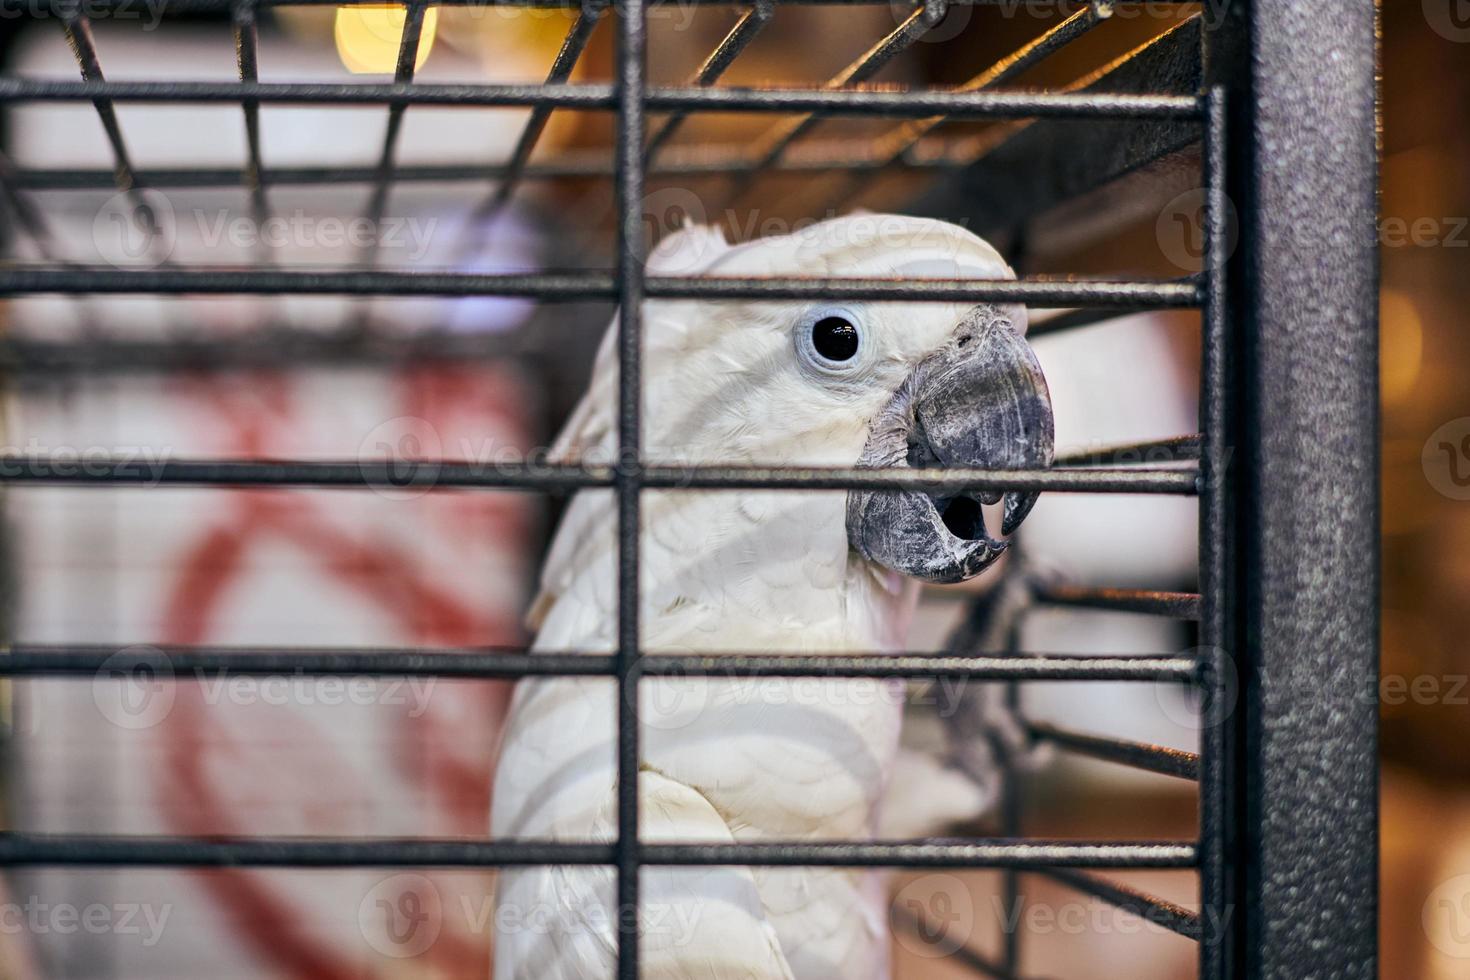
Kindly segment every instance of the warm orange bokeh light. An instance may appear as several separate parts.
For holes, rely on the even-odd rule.
[[[1409,296],[1397,290],[1390,288],[1383,290],[1380,301],[1380,372],[1381,396],[1384,403],[1389,405],[1402,401],[1413,392],[1421,370],[1423,344],[1423,325],[1417,306]]]
[[[343,64],[354,74],[392,74],[395,69],[407,14],[406,6],[391,4],[343,6],[336,11],[334,35],[337,50]],[[424,64],[433,48],[438,20],[438,8],[428,7],[425,11],[421,36],[415,60],[416,69]]]

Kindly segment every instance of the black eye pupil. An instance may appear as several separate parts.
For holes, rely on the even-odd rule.
[[[838,362],[849,360],[857,353],[859,345],[859,335],[856,327],[844,318],[834,316],[824,318],[815,323],[812,329],[812,337],[813,345],[817,353],[827,360]]]

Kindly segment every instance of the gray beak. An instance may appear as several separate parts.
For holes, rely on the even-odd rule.
[[[875,420],[858,466],[868,468],[917,467],[1020,469],[1049,467],[1053,459],[1054,425],[1047,385],[1033,351],[999,308],[981,304],[968,313],[949,342],[918,365]],[[847,499],[847,528],[850,545],[863,556],[895,571],[930,582],[951,583],[974,577],[996,560],[1007,546],[988,534],[980,504],[1000,502],[998,491],[937,497],[920,491],[851,491]],[[1004,495],[1001,533],[1011,535],[1030,511],[1039,494],[1013,491]]]

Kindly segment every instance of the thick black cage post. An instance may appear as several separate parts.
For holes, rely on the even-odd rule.
[[[756,0],[686,86],[651,86],[646,74],[648,0],[442,0],[579,10],[544,84],[416,83],[413,66],[426,5],[410,2],[392,84],[259,82],[258,11],[327,0],[162,0],[165,12],[223,16],[236,37],[239,81],[108,81],[89,25],[109,4],[3,2],[6,12],[64,32],[77,57],[80,81],[0,76],[0,103],[92,103],[100,117],[116,164],[109,170],[25,169],[0,160],[6,218],[44,260],[0,266],[0,294],[517,295],[549,302],[594,298],[620,304],[619,466],[567,465],[237,460],[93,461],[79,470],[27,455],[0,458],[4,483],[125,486],[369,488],[379,486],[558,491],[609,487],[618,493],[618,650],[612,655],[537,655],[495,650],[174,648],[132,654],[115,645],[12,645],[0,659],[0,675],[88,678],[124,665],[170,671],[494,678],[588,675],[615,677],[618,685],[619,835],[614,843],[407,839],[196,839],[0,834],[0,866],[476,867],[595,863],[616,868],[620,906],[636,907],[643,866],[731,864],[989,868],[1048,877],[1198,941],[1200,977],[1372,977],[1377,970],[1376,701],[1377,614],[1376,13],[1372,0],[1325,6],[1300,0],[1213,3],[1077,87],[1018,91],[1004,84],[1114,14],[1113,2],[1069,3],[1066,18],[961,87],[904,91],[864,83],[940,19],[945,8],[999,0],[924,2],[824,88],[722,87],[720,77],[784,4],[883,4],[887,0]],[[1140,310],[1198,309],[1201,334],[1199,432],[1023,471],[700,468],[692,472],[648,464],[641,456],[640,304],[653,297],[917,299],[1014,302],[1068,310],[1034,325],[1037,335],[1087,326]],[[639,494],[646,489],[838,489],[862,487],[1192,495],[1199,499],[1200,563],[1197,593],[1058,587],[1036,597],[1043,605],[1123,610],[1198,622],[1201,652],[1097,657],[963,648],[898,656],[642,656],[638,625]],[[957,677],[1014,685],[1063,681],[1179,681],[1197,687],[1206,721],[1192,753],[1034,723],[1031,734],[1069,751],[1199,783],[1199,835],[1189,840],[1069,841],[1030,838],[1018,808],[1004,806],[1002,837],[982,839],[654,846],[637,840],[638,683],[658,675]],[[728,174],[734,187],[771,173],[842,176],[849,193],[880,172],[904,170],[925,178],[910,210],[1009,234],[1042,212],[1197,145],[1204,206],[1203,272],[1160,281],[1024,277],[1018,282],[668,278],[645,275],[641,200],[651,175]],[[477,214],[501,208],[521,183],[565,178],[609,180],[617,204],[615,265],[602,271],[496,274],[379,268],[371,251],[358,268],[322,272],[262,261],[248,267],[101,268],[57,255],[36,192],[244,187],[258,220],[273,186],[355,182],[373,188],[368,211],[380,215],[395,181],[498,181]],[[220,365],[480,358],[492,352],[447,333],[400,341],[279,329],[253,342],[0,339],[0,364],[35,378]],[[377,166],[268,168],[261,160],[259,107],[286,104],[385,106],[391,115]],[[239,168],[138,167],[114,106],[133,102],[240,105],[250,153]],[[399,165],[395,151],[403,115],[416,106],[533,108],[506,164]],[[612,164],[583,156],[532,159],[548,116],[556,108],[611,113],[617,132]],[[770,135],[752,145],[680,157],[666,139],[692,114],[735,111],[772,116]],[[899,119],[896,139],[816,156],[785,153],[819,119],[837,115]],[[964,162],[911,152],[941,120],[1030,120]],[[1121,885],[1096,872],[1139,867],[1197,871],[1198,912]],[[617,69],[612,83],[568,82],[600,16],[616,18]],[[1025,938],[1013,933],[1002,949],[953,953],[984,976],[1023,976]],[[636,919],[619,915],[619,978],[639,976]]]

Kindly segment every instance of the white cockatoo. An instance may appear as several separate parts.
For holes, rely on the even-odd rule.
[[[1039,467],[1051,463],[1053,438],[1050,402],[1038,363],[1025,340],[1022,307],[941,302],[873,302],[650,300],[643,310],[643,436],[646,461],[662,465]],[[980,574],[1006,546],[988,532],[981,504],[1001,504],[1003,533],[1014,531],[1036,498],[1027,493],[961,495],[936,499],[917,491],[705,491],[674,489],[645,492],[642,505],[641,638],[644,654],[885,652],[902,650],[919,581],[955,582]],[[641,685],[640,835],[647,843],[870,839],[877,833],[899,751],[903,681],[847,678],[646,678]],[[858,868],[650,867],[643,870],[639,916],[643,977],[753,980],[886,977],[889,930],[881,882]],[[494,783],[492,836],[604,843],[616,838],[616,687],[607,677],[525,679],[516,689]],[[691,225],[663,242],[648,259],[651,275],[1010,278],[1014,275],[993,247],[960,227],[929,219],[864,214],[827,221],[789,235],[729,246],[717,231]],[[507,868],[497,886],[495,976],[499,980],[585,980],[613,975],[618,923],[613,868],[581,867]],[[610,490],[588,490],[573,499],[552,545],[531,617],[537,652],[610,653],[616,642],[615,504]],[[600,349],[589,389],[552,451],[558,461],[616,462],[616,323]]]

